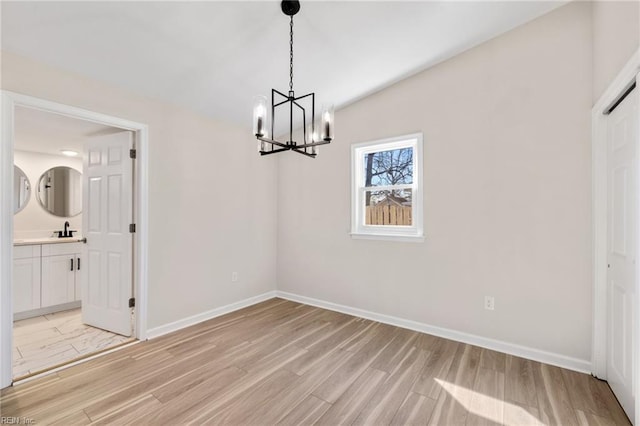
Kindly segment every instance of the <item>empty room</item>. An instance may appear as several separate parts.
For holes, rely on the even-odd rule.
[[[0,1],[0,424],[299,425],[640,425],[640,111],[640,1],[276,1]]]

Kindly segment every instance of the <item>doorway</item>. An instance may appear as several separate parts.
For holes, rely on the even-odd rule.
[[[117,308],[118,297],[105,309],[112,294],[132,294],[132,236],[126,228],[133,220],[133,188],[132,159],[128,158],[133,145],[133,132],[65,116],[18,106],[14,115],[14,191],[13,318],[13,381],[19,380],[133,340],[135,307],[129,307],[126,297]],[[104,166],[92,164],[97,160],[106,163],[110,154],[119,160],[109,162],[109,199],[100,200]],[[124,242],[122,247],[108,247],[109,256],[100,256],[105,250],[103,236],[108,233],[110,240],[117,236]],[[120,276],[103,273],[115,269],[122,269]],[[92,219],[106,218],[100,223],[88,223]],[[111,222],[111,230],[104,229],[106,222]],[[105,258],[110,265],[103,266],[101,260]]]
[[[35,331],[43,323],[57,330],[63,329],[71,335],[81,335],[87,332],[81,327],[90,327],[92,336],[70,346],[82,357],[81,352],[100,350],[129,338],[146,339],[147,213],[147,129],[146,125],[14,93],[2,91],[2,129],[0,170],[2,177],[1,191],[0,270],[2,299],[0,305],[0,319],[1,388],[10,385],[14,376],[12,359],[22,355],[14,346],[13,319],[22,320],[18,327],[31,326]],[[40,114],[51,114],[61,121],[73,119],[94,127],[81,169],[85,172],[84,185],[74,185],[70,177],[79,167],[63,166],[28,184],[25,178],[14,178],[14,157],[14,148],[21,148],[15,136],[16,124],[22,110]],[[14,236],[14,202],[28,202],[27,187],[38,194],[30,201],[55,218],[49,209],[61,208],[60,217],[69,219],[54,228],[58,237],[73,239],[73,230],[88,231],[90,243],[67,240],[64,245],[57,241],[43,241],[43,235],[31,235],[22,227]],[[41,283],[43,277],[56,283],[53,287],[21,286],[19,291],[13,292],[13,278],[31,278],[33,283]],[[84,209],[95,214],[83,214],[81,221],[73,221],[80,197]],[[100,239],[104,235],[113,236],[116,224],[124,229],[119,242],[114,243],[112,238]],[[122,313],[119,325],[103,321],[115,311]],[[119,196],[96,201],[107,187]],[[59,197],[55,192],[56,181],[67,193]],[[40,238],[41,244],[28,244],[32,238]],[[127,161],[131,155],[137,157],[134,164]],[[119,278],[113,279],[115,270],[120,270]],[[20,191],[15,191],[14,185],[23,186]],[[119,181],[120,192],[113,191]],[[16,262],[16,256],[27,260]],[[136,183],[127,187],[126,181]],[[112,288],[115,281],[121,286]],[[100,256],[108,251],[110,256]],[[106,166],[98,168],[98,162]]]

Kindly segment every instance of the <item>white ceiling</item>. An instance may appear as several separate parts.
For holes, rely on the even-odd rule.
[[[88,137],[102,134],[123,131],[118,129],[91,122],[29,108],[17,107],[15,113],[14,141],[16,150],[44,153],[54,155],[61,155],[61,150],[72,150],[77,152],[82,156],[84,143]]]
[[[18,2],[2,1],[2,49],[119,86],[149,97],[174,103],[209,116],[250,126],[253,97],[258,94],[269,95],[271,88],[288,91],[289,24],[277,1],[187,2]],[[565,1],[482,1],[462,2],[449,0],[416,2],[384,1],[371,2],[303,1],[299,12],[294,19],[295,41],[294,87],[298,95],[315,90],[318,104],[329,102],[342,106],[511,29],[562,5]]]

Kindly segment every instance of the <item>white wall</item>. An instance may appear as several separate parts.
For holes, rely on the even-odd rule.
[[[276,159],[258,157],[255,140],[248,131],[237,126],[215,121],[176,107],[150,99],[6,52],[2,52],[2,88],[8,90],[148,124],[149,128],[149,329],[160,326],[275,289],[276,217]],[[239,282],[231,283],[232,271],[239,271]]]
[[[336,140],[322,150],[317,160],[308,161],[293,155],[280,156],[279,184],[278,283],[280,290],[585,360],[590,358],[591,314],[590,112],[592,91],[591,4],[577,1],[336,112]],[[415,132],[424,132],[424,202],[426,242],[420,244],[350,239],[350,144]],[[483,310],[483,296],[495,296],[495,311]]]
[[[82,214],[70,218],[54,216],[45,210],[38,202],[36,193],[39,180],[41,175],[50,168],[58,166],[67,166],[82,172],[82,159],[63,156],[15,150],[14,155],[14,164],[23,170],[30,182],[31,190],[31,196],[25,208],[14,216],[14,239],[46,237],[52,236],[52,231],[63,229],[65,220],[70,222],[70,229],[82,230]]]
[[[593,1],[593,103],[595,103],[625,64],[638,49],[640,45],[640,1]]]

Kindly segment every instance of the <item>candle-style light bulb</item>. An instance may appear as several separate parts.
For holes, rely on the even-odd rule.
[[[319,141],[318,134],[312,123],[307,126],[306,139],[307,137],[306,143],[314,143]],[[317,154],[318,151],[317,146],[313,146],[309,148],[311,154]],[[315,126],[316,128],[317,126],[317,122]]]
[[[266,101],[266,97],[260,96],[255,98],[254,104],[253,115],[253,132],[256,137],[264,137],[266,134],[267,114]]]
[[[327,105],[322,107],[321,122],[321,134],[322,140],[326,141],[330,141],[333,139],[334,127],[334,110],[333,105]]]

